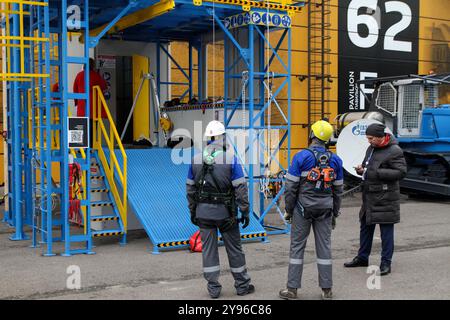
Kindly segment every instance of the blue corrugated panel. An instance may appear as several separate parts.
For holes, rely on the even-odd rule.
[[[185,246],[187,241],[198,228],[191,223],[186,196],[186,180],[188,169],[188,164],[174,164],[171,157],[172,149],[130,149],[126,150],[128,161],[128,200],[136,215],[156,248],[167,248]],[[252,217],[250,225],[240,232],[244,240],[253,240],[266,237],[266,232],[256,218]]]

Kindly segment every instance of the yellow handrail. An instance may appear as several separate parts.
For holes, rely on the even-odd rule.
[[[93,136],[93,148],[97,151],[111,189],[111,191],[115,200],[122,220],[125,232],[127,229],[127,156],[116,128],[112,117],[100,87],[96,85],[93,89],[93,117],[94,121]],[[117,143],[123,159],[123,166],[121,167],[115,153],[114,147]],[[109,152],[109,162],[107,159],[103,145],[103,141]],[[109,133],[105,125],[104,120],[108,120],[109,126]],[[122,195],[120,195],[118,181],[122,186]],[[102,111],[106,112],[106,118],[102,119]],[[115,170],[118,173],[117,182],[114,176]]]

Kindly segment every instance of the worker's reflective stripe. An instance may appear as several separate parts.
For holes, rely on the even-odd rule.
[[[342,179],[340,180],[335,180],[333,183],[334,186],[338,186],[343,185],[344,181]]]
[[[186,184],[191,185],[195,185],[195,181],[191,179],[188,178],[186,181]]]
[[[289,173],[286,174],[286,179],[287,179],[294,182],[298,182],[300,179],[300,177],[295,176]]]
[[[295,264],[299,265],[303,264],[303,259],[295,259],[291,258],[289,262],[291,264]]]
[[[305,171],[301,172],[301,177],[307,177],[310,172],[311,171]]]
[[[245,177],[241,177],[241,178],[236,179],[232,181],[232,183],[233,187],[235,187],[246,182],[246,181]]]
[[[230,268],[232,273],[240,273],[245,271],[246,269],[246,265],[243,265],[243,266],[236,268]]]
[[[317,264],[322,265],[332,265],[332,260],[330,259],[317,259]]]
[[[208,267],[203,268],[204,273],[209,273],[216,272],[220,271],[220,265],[216,265],[218,266]]]

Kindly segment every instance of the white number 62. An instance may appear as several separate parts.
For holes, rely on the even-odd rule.
[[[379,25],[375,17],[375,16],[367,14],[358,14],[359,9],[365,7],[370,9],[375,12],[377,9],[378,0],[352,0],[349,5],[348,12],[347,26],[350,40],[357,46],[361,48],[371,48],[378,42],[379,34]],[[399,1],[389,1],[385,3],[386,13],[398,12],[402,15],[402,19],[398,22],[390,27],[386,32],[384,40],[384,49],[393,51],[412,52],[412,42],[395,40],[395,36],[410,26],[412,19],[412,13],[411,9],[406,3]],[[366,25],[368,29],[368,34],[366,37],[362,37],[358,32],[358,25]]]

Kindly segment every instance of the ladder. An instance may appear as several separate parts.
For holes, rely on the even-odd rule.
[[[310,128],[313,123],[324,118],[329,118],[331,113],[329,108],[331,85],[332,81],[330,71],[331,62],[329,56],[331,51],[330,46],[330,39],[331,41],[330,30],[331,25],[330,18],[331,14],[330,5],[330,0],[310,0],[308,8],[308,127]]]
[[[2,34],[1,38],[2,44],[5,48],[5,58],[8,66],[1,73],[1,80],[7,81],[7,141],[8,175],[8,207],[3,220],[16,228],[11,240],[25,240],[29,238],[24,231],[24,225],[32,225],[32,212],[35,206],[32,197],[32,159],[33,155],[29,145],[30,137],[29,117],[31,98],[28,93],[31,88],[41,90],[49,80],[49,69],[50,63],[47,55],[49,46],[49,0],[26,1],[16,0],[2,1],[1,5],[2,13]],[[49,201],[45,201],[41,198],[44,210]],[[38,60],[34,57],[36,52]],[[41,101],[40,107],[44,108]]]
[[[61,12],[59,44],[60,51],[59,68],[59,74],[61,81],[60,91],[61,101],[60,116],[62,120],[61,144],[62,159],[61,181],[69,181],[69,157],[68,134],[68,125],[66,120],[69,117],[68,112],[71,102],[84,100],[85,104],[85,115],[90,118],[90,106],[89,65],[89,0],[82,0],[78,1],[70,0],[61,0]],[[82,234],[72,234],[69,219],[69,187],[67,183],[61,187],[63,191],[63,196],[61,208],[61,215],[63,220],[64,236],[64,256],[83,253],[88,254],[93,254],[92,249],[93,244],[92,241],[90,211],[91,213],[90,198],[91,194],[90,185],[91,153],[90,146],[81,152],[82,157],[74,157],[74,162],[80,164],[82,173],[84,180],[83,196],[81,200],[81,209],[83,217],[84,228]],[[72,85],[69,81],[68,76],[69,65],[79,65],[85,70],[84,75],[84,82],[85,84],[84,93],[78,93],[72,92]],[[83,52],[82,56],[68,56],[69,31],[75,31],[80,33],[85,40],[83,46]],[[79,29],[74,30],[74,26],[68,26],[67,8],[71,5],[78,5],[81,10],[81,15],[79,25]],[[76,243],[82,243],[74,249],[71,246]]]
[[[92,254],[92,240],[90,226],[90,189],[89,185],[90,165],[90,154],[89,147],[85,150],[70,150],[68,144],[68,122],[70,101],[83,99],[86,103],[86,113],[89,117],[89,72],[85,72],[85,88],[84,93],[71,93],[72,83],[69,84],[68,73],[69,65],[80,65],[85,70],[89,70],[89,46],[85,44],[83,56],[76,57],[68,55],[68,40],[67,9],[68,5],[75,4],[75,1],[62,0],[57,6],[59,16],[54,26],[50,29],[49,22],[48,6],[42,15],[39,8],[30,18],[31,33],[40,33],[45,32],[49,40],[43,44],[39,43],[37,47],[32,46],[32,50],[36,52],[37,58],[33,60],[32,67],[40,73],[57,74],[53,78],[49,77],[44,80],[37,80],[33,86],[38,90],[31,90],[31,108],[33,152],[33,198],[35,205],[33,211],[33,247],[39,247],[40,243],[46,246],[44,256],[54,256],[54,242],[63,242],[63,257],[81,253]],[[83,195],[80,203],[84,226],[84,232],[76,233],[69,220],[69,168],[70,160],[80,164],[84,183],[83,188]],[[77,1],[77,5],[83,10],[82,17],[88,17],[88,1]],[[75,30],[88,37],[89,33],[88,23],[81,21],[79,30]],[[59,172],[59,181],[55,182],[52,176],[55,172]],[[50,43],[51,36],[55,39],[56,45],[51,50]],[[54,238],[53,234],[56,227],[60,232],[60,236]],[[78,243],[77,248],[73,248],[74,243]],[[72,155],[69,161],[69,151]],[[41,237],[38,243],[38,233]]]

